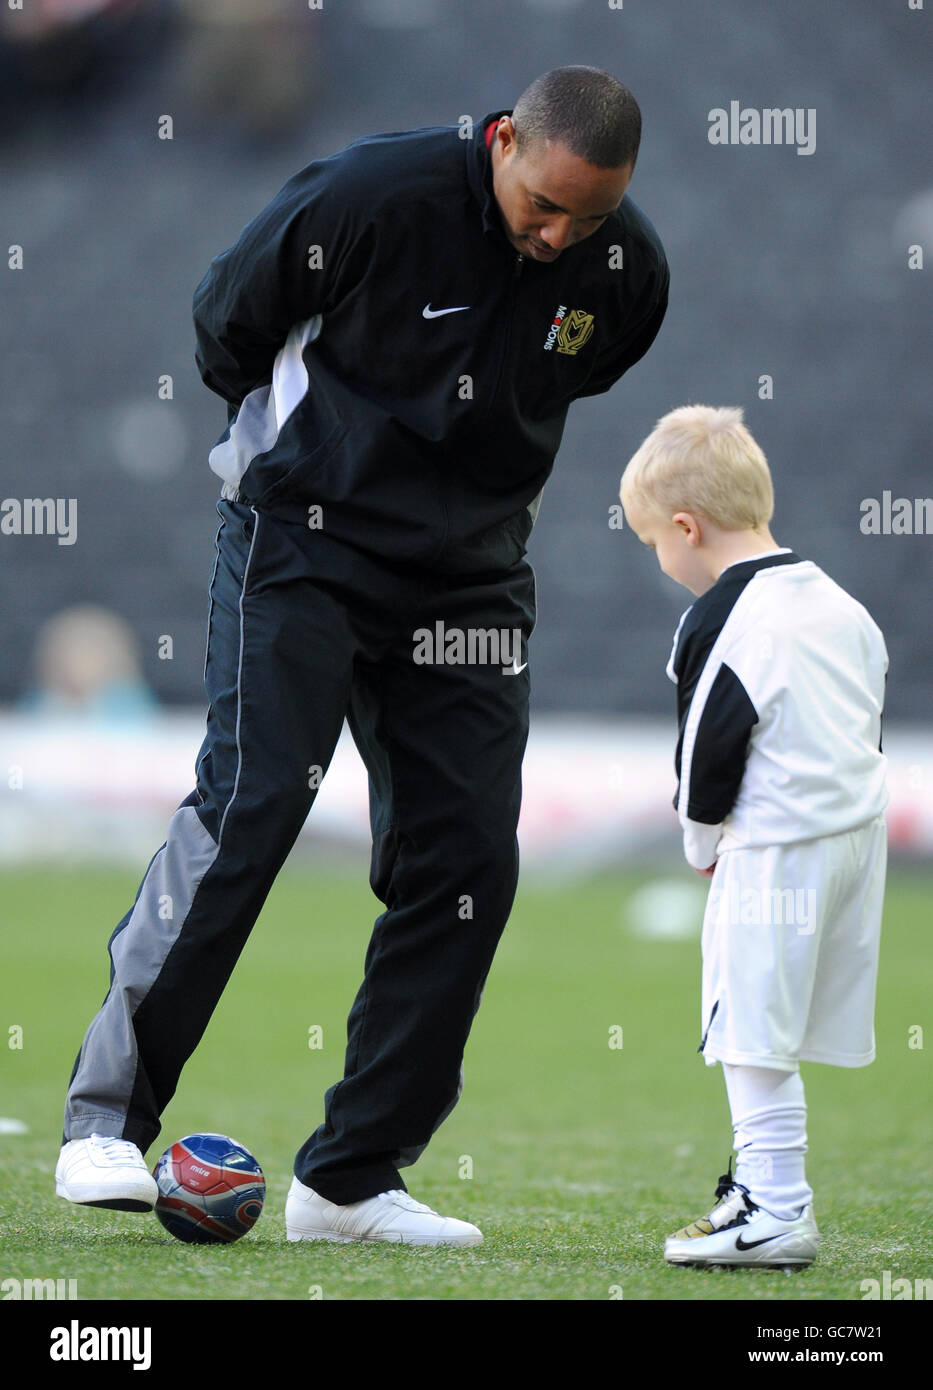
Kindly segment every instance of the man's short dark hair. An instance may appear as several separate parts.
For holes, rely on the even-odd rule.
[[[520,96],[511,114],[516,136],[516,151],[520,154],[541,140],[563,144],[576,156],[599,168],[618,168],[635,163],[641,137],[641,113],[633,94],[614,76],[597,68],[577,65],[558,68],[538,77]]]

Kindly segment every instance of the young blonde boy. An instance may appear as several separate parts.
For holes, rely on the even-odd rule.
[[[665,1259],[680,1265],[806,1265],[816,1257],[819,1237],[805,1171],[806,1107],[800,1061],[855,1067],[869,1064],[875,1056],[873,1017],[886,863],[886,760],[881,752],[881,721],[887,666],[884,638],[866,610],[811,562],[778,545],[769,530],[774,498],[768,464],[737,409],[687,405],[664,416],[625,468],[620,493],[628,525],[657,556],[661,569],[698,596],[678,624],[667,674],[676,683],[679,724],[676,803],[689,865],[711,880],[702,936],[702,1051],[707,1065],[723,1064],[737,1153],[736,1168],[720,1178],[713,1210],[666,1239]]]

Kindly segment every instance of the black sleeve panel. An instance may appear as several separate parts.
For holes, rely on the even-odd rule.
[[[686,813],[689,820],[714,825],[723,822],[734,806],[744,773],[750,734],[758,719],[758,714],[742,683],[732,670],[724,664],[720,668],[707,698],[699,723],[690,766],[690,794]]]
[[[695,689],[725,618],[716,618],[711,622],[707,621],[705,612],[696,616],[691,609],[682,628],[674,663],[677,680],[677,704],[678,736],[675,754],[675,771],[679,781],[681,774],[682,747],[685,727]],[[679,793],[674,796],[673,805],[678,806]]]
[[[680,781],[684,730],[694,693],[712,649],[743,590],[759,569],[788,564],[799,564],[801,558],[791,551],[742,562],[727,568],[714,586],[698,599],[683,617],[672,667],[677,680],[678,737],[675,755],[675,772]],[[707,823],[718,824],[718,818],[710,821],[705,817],[695,817]],[[674,807],[679,805],[679,792],[674,799]],[[752,723],[757,722],[757,715],[753,715]]]

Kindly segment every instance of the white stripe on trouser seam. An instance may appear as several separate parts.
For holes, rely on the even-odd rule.
[[[242,710],[242,670],[245,642],[243,605],[253,552],[258,534],[260,519],[256,510],[253,506],[251,510],[255,519],[254,531],[245,567],[239,602],[239,646],[237,680],[237,705],[236,728],[237,766],[233,789],[222,818],[218,833],[218,851],[222,843],[224,827],[229,811],[237,795],[242,765],[242,751],[240,735]]]
[[[205,654],[202,681],[206,682],[207,669],[210,639],[210,625],[214,603],[213,592],[220,556],[220,536],[226,524],[226,518],[222,517],[215,536],[215,552],[214,563],[208,588],[209,602],[205,648]]]

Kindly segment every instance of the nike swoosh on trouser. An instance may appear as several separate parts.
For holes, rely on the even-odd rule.
[[[423,307],[422,313],[424,318],[429,319],[456,312],[465,311],[472,306],[458,306],[437,310],[431,310],[430,302]]]

